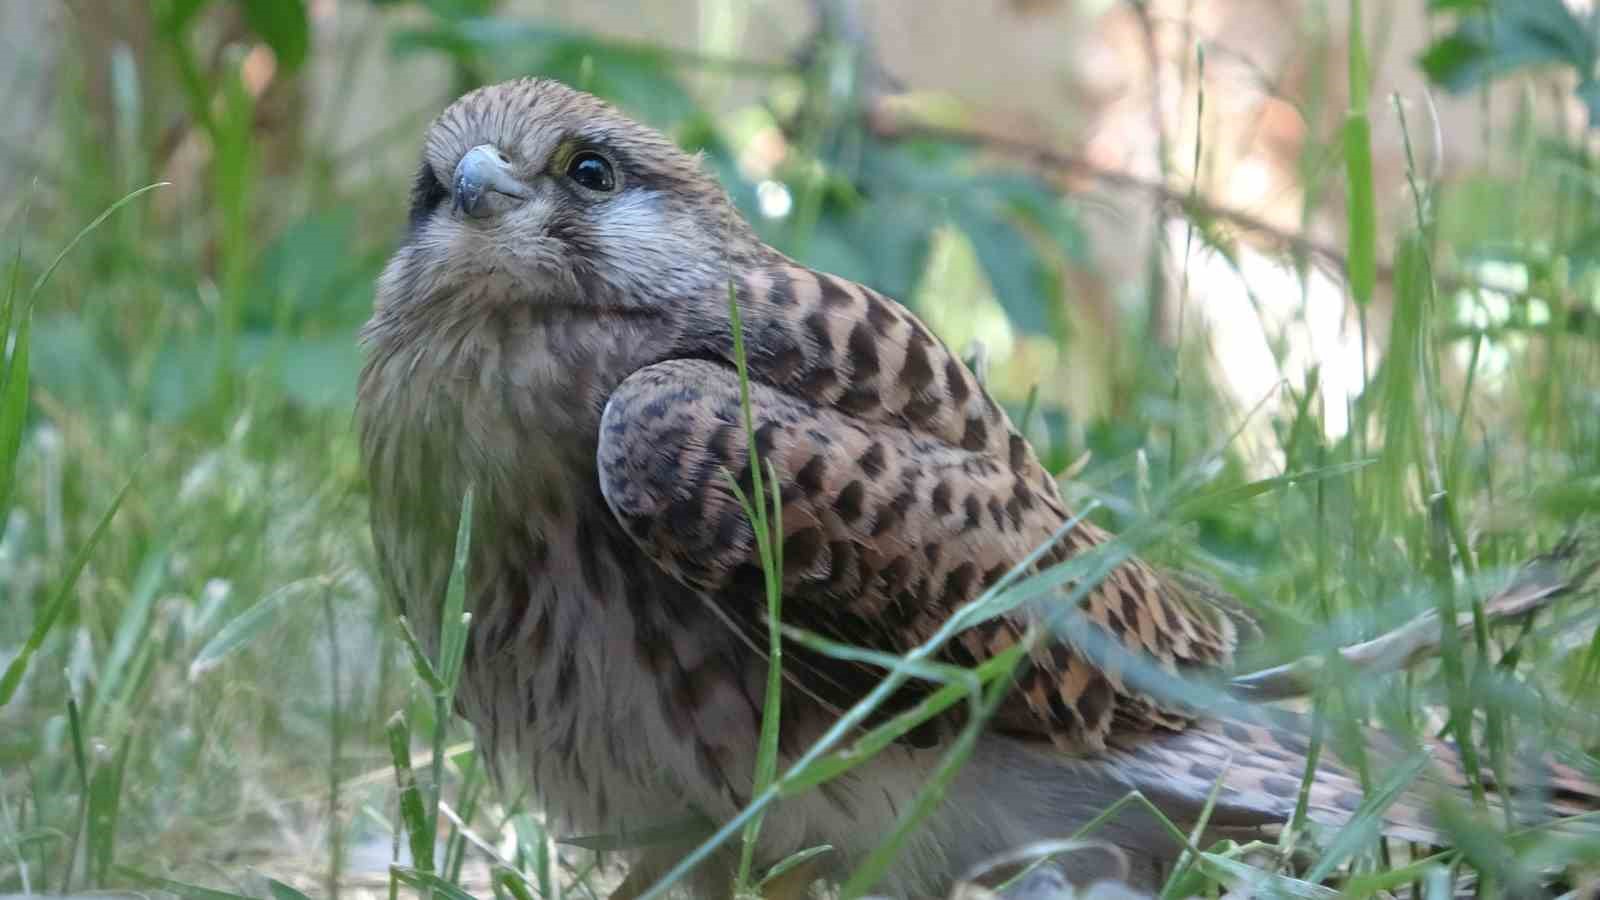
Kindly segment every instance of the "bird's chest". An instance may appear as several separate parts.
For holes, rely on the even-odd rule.
[[[756,731],[762,667],[739,637],[694,593],[666,575],[638,551],[614,520],[599,491],[592,445],[572,435],[573,397],[524,383],[508,397],[499,383],[457,376],[455,382],[418,382],[407,396],[389,396],[390,414],[368,412],[362,430],[373,490],[373,530],[385,577],[424,643],[435,650],[462,495],[470,484],[476,501],[468,579],[468,609],[473,612],[459,705],[510,780],[530,779],[540,801],[572,827],[602,829],[619,821],[637,824],[683,814],[687,804],[706,812],[730,807],[731,797],[747,793]]]
[[[532,788],[545,806],[574,827],[604,829],[618,820],[651,823],[684,801],[702,807],[746,775],[726,770],[750,756],[758,717],[746,682],[754,667],[729,630],[708,618],[699,598],[653,570],[609,521],[597,498],[579,498],[559,516],[535,513],[522,520],[485,524],[480,551],[474,552],[473,603],[475,609],[461,707],[511,775],[533,778]]]
[[[467,603],[472,614],[460,705],[509,778],[533,778],[533,789],[550,810],[578,828],[602,828],[619,820],[635,825],[682,813],[682,803],[710,812],[749,790],[749,760],[754,754],[763,666],[706,603],[643,556],[606,508],[594,469],[599,416],[610,386],[596,355],[566,360],[583,341],[553,341],[548,333],[501,328],[495,341],[462,339],[447,365],[400,348],[366,373],[362,404],[362,435],[373,495],[373,533],[385,578],[425,644],[434,649],[464,491],[476,496]]]

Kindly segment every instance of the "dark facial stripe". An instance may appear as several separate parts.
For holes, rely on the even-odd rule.
[[[439,180],[429,162],[423,161],[415,178],[411,194],[411,202],[408,220],[408,230],[414,233],[449,196],[449,190]]]

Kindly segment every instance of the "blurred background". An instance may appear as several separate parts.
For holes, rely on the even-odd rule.
[[[0,389],[0,738],[0,890],[197,883],[254,895],[292,885],[319,895],[386,887],[397,800],[384,724],[401,709],[418,735],[439,727],[374,584],[351,408],[373,278],[401,235],[422,132],[464,89],[516,75],[553,76],[602,96],[702,153],[752,222],[785,253],[904,299],[948,342],[980,358],[990,384],[1079,502],[1099,499],[1106,524],[1125,527],[1198,493],[1235,490],[1235,502],[1208,504],[1155,554],[1220,579],[1291,639],[1272,646],[1279,657],[1372,633],[1452,594],[1479,599],[1600,501],[1600,204],[1592,117],[1600,112],[1600,29],[1588,3],[1554,0],[990,0],[53,0],[0,3],[0,240],[7,351]],[[1596,692],[1600,662],[1592,599],[1537,627],[1478,641],[1473,693],[1486,740],[1525,718],[1592,749]],[[569,865],[514,798],[495,798],[457,729],[444,775],[467,825],[530,867]],[[1467,683],[1430,669],[1414,679],[1353,687],[1338,707],[1347,718],[1437,727],[1426,711]],[[456,866],[486,878],[460,829],[446,829]]]

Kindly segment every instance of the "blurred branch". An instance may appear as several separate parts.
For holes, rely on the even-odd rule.
[[[903,85],[883,64],[870,28],[864,18],[861,0],[811,0],[810,5],[815,21],[813,32],[793,55],[792,64],[797,71],[810,71],[828,43],[848,48],[856,63],[855,86],[859,95],[869,104],[886,94],[903,90]]]
[[[881,110],[873,112],[869,126],[875,135],[888,140],[935,140],[972,146],[1029,163],[1057,177],[1086,177],[1103,184],[1145,194],[1173,213],[1229,223],[1244,231],[1266,237],[1300,255],[1317,259],[1342,272],[1348,262],[1340,249],[1301,234],[1280,228],[1251,213],[1214,204],[1198,196],[1191,198],[1188,191],[1176,189],[1165,182],[1098,165],[1080,156],[1003,135],[909,120],[897,113]],[[1391,266],[1382,271],[1383,277],[1392,278],[1393,271]]]
[[[1087,178],[1099,183],[1148,196],[1171,214],[1200,220],[1220,222],[1287,250],[1298,259],[1312,260],[1344,278],[1348,271],[1348,257],[1341,248],[1278,226],[1250,212],[1217,204],[1155,179],[1101,166],[1083,157],[1002,134],[919,121],[880,103],[868,113],[868,129],[881,140],[936,140],[985,150],[1032,165],[1057,178]],[[1439,273],[1436,280],[1441,291],[1473,290],[1521,301],[1537,299],[1568,310],[1571,330],[1582,331],[1598,316],[1583,309],[1585,301],[1571,292],[1555,296],[1505,288],[1458,273]],[[1392,284],[1396,272],[1392,263],[1379,262],[1376,273],[1380,282]]]
[[[1569,306],[1564,314],[1545,322],[1512,322],[1490,326],[1467,325],[1456,325],[1441,330],[1440,337],[1444,340],[1463,340],[1481,337],[1492,340],[1500,339],[1513,334],[1543,334],[1564,333],[1578,335],[1600,335],[1600,313],[1591,308],[1580,306]],[[1525,292],[1496,291],[1502,295],[1524,303],[1533,300],[1546,300],[1541,296]],[[1484,287],[1491,292],[1495,289]]]
[[[1169,171],[1170,157],[1170,140],[1167,131],[1164,113],[1165,106],[1161,81],[1161,58],[1156,29],[1145,0],[1130,0],[1127,4],[1139,26],[1150,83],[1150,107],[1151,127],[1157,139],[1157,159],[1158,171],[1164,175]]]

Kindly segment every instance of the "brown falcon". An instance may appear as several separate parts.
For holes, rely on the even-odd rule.
[[[551,81],[523,80],[476,90],[449,107],[429,130],[413,192],[408,235],[380,279],[359,395],[359,427],[372,490],[372,525],[383,579],[423,636],[435,635],[462,495],[471,485],[477,499],[468,596],[474,617],[459,704],[487,749],[525,778],[559,827],[593,834],[652,828],[694,815],[726,822],[750,796],[766,669],[762,583],[752,530],[723,473],[749,480],[728,305],[731,284],[744,320],[758,454],[773,465],[782,493],[783,620],[832,638],[896,654],[908,650],[1070,521],[1053,478],[972,373],[907,308],[863,286],[800,265],[760,241],[697,159],[593,97]],[[943,803],[902,852],[882,889],[901,895],[938,893],[973,862],[1039,839],[1062,837],[1135,788],[1181,822],[1193,822],[1220,778],[1213,823],[1243,828],[1282,821],[1294,807],[1306,744],[1292,731],[1203,718],[1143,690],[1068,640],[1037,646]],[[1217,597],[1133,559],[1118,566],[1080,605],[1095,633],[1168,674],[1208,673],[1228,667],[1249,626]],[[784,801],[761,830],[760,856],[769,863],[808,846],[831,844],[830,865],[843,872],[879,843],[928,778],[953,730],[946,723],[898,744],[825,787]],[[788,652],[782,752],[792,758],[872,686],[881,672],[796,649]],[[970,667],[1012,647],[1050,606],[1046,600],[964,632],[944,650],[944,661]],[[1175,847],[1147,816],[1126,815],[1101,832],[1128,851],[1145,878]],[[1309,797],[1313,819],[1340,821],[1357,806],[1360,790],[1344,771],[1326,768]],[[1105,532],[1081,523],[1048,552],[1047,565],[1106,541]],[[671,843],[643,851],[637,872],[654,876],[686,849]],[[726,890],[728,872],[709,865],[700,874],[703,892]]]

